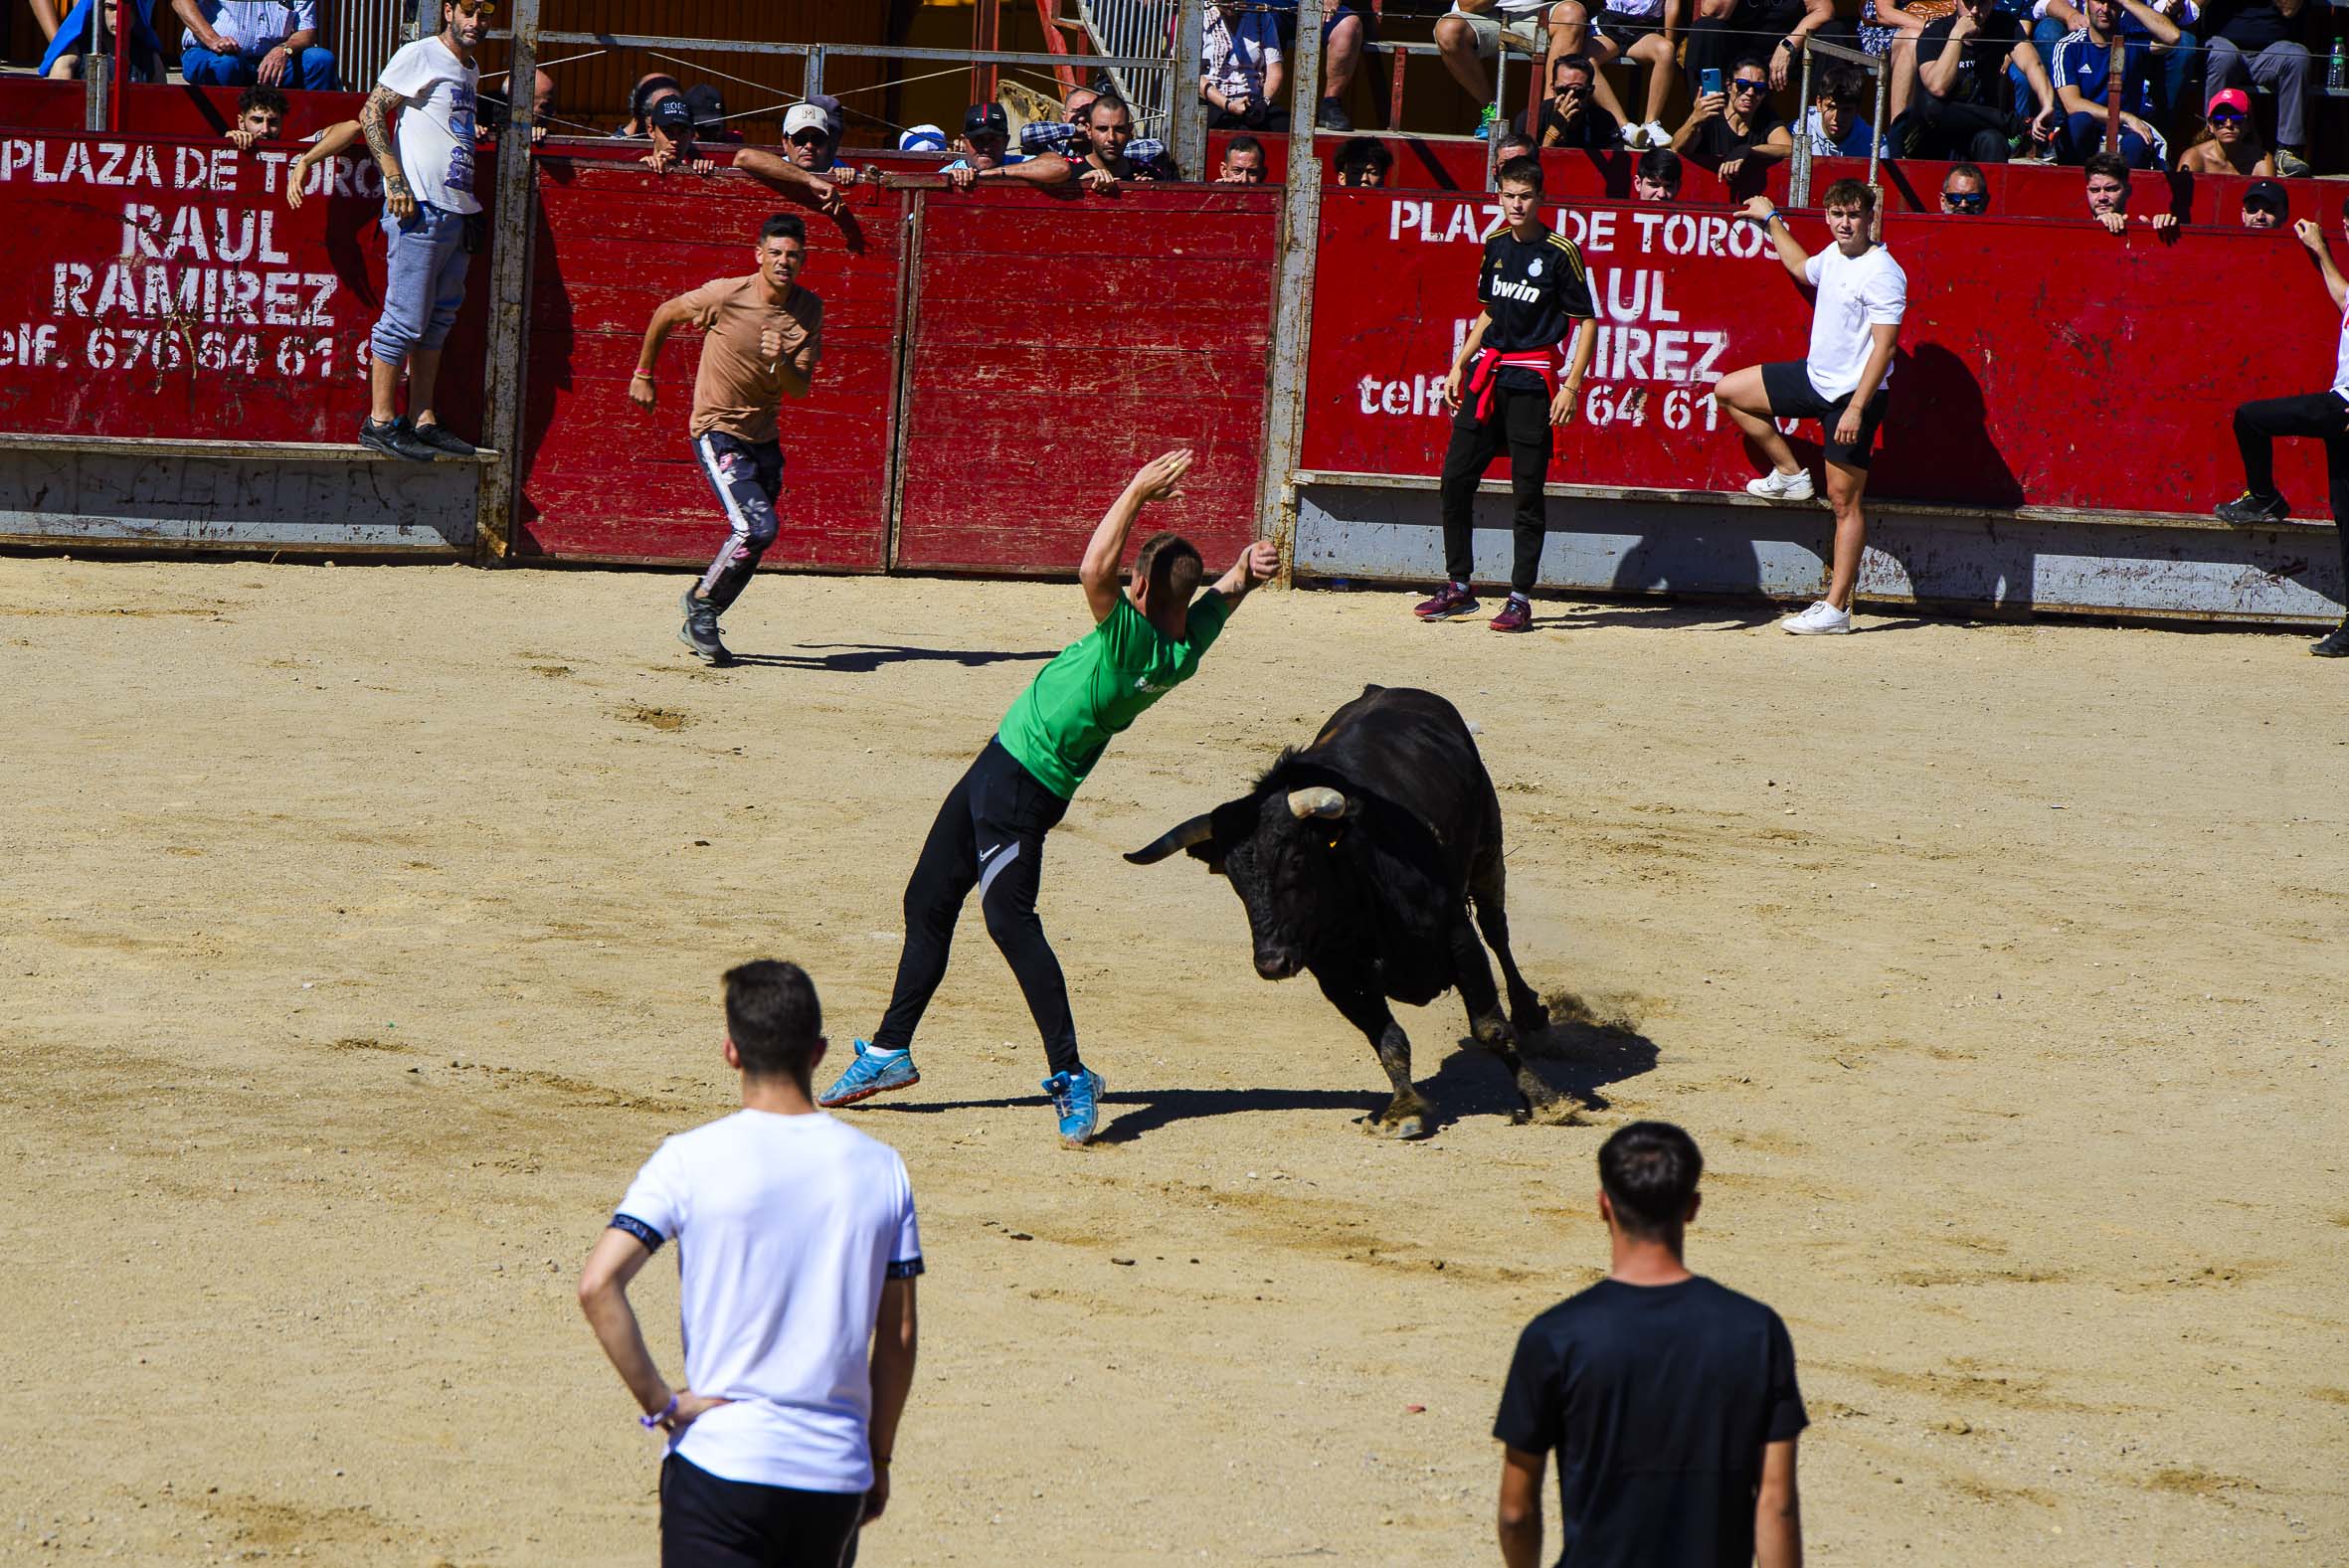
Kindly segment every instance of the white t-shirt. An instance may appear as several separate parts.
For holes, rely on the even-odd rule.
[[[2336,357],[2336,375],[2332,390],[2345,401],[2349,401],[2349,314],[2344,314]]]
[[[473,192],[477,68],[456,57],[436,35],[404,45],[383,68],[377,86],[400,94],[405,101],[396,124],[396,154],[416,199],[449,212],[473,215],[482,209]]]
[[[734,1400],[697,1418],[673,1448],[692,1465],[726,1480],[832,1493],[862,1492],[871,1486],[869,1350],[885,1279],[921,1273],[918,1231],[908,1175],[897,1151],[823,1113],[788,1117],[749,1109],[665,1140],[637,1173],[613,1221],[644,1240],[677,1240],[686,1382],[695,1392]]]
[[[1829,401],[1856,391],[1873,345],[1872,326],[1901,322],[1905,307],[1906,280],[1904,272],[1886,248],[1879,244],[1853,259],[1834,246],[1811,256],[1805,267],[1806,277],[1818,289],[1806,370],[1814,391]]]
[[[1265,99],[1265,75],[1271,64],[1282,59],[1273,17],[1261,12],[1242,12],[1227,23],[1221,12],[1210,7],[1205,15],[1202,39],[1202,76],[1227,96],[1241,91],[1260,103]]]

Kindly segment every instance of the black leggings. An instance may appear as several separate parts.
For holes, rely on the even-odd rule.
[[[1064,815],[1068,803],[1040,784],[993,738],[943,803],[904,892],[906,933],[891,1002],[871,1044],[882,1049],[906,1049],[947,968],[954,928],[966,897],[977,886],[989,933],[1009,964],[1029,1006],[1053,1072],[1078,1072],[1081,1066],[1063,973],[1035,911],[1044,838]]]
[[[2349,594],[2349,403],[2332,391],[2322,393],[2243,403],[2236,411],[2232,422],[2244,464],[2247,490],[2259,497],[2276,495],[2272,462],[2272,441],[2277,436],[2305,436],[2322,440],[2327,455],[2329,503],[2339,536],[2343,567],[2343,593]]]
[[[863,1509],[863,1494],[809,1491],[722,1479],[672,1454],[663,1462],[660,1479],[661,1568],[838,1568],[854,1559],[852,1550]]]
[[[1465,401],[1455,421],[1442,471],[1440,491],[1447,573],[1453,582],[1468,583],[1473,567],[1473,516],[1477,489],[1487,466],[1507,446],[1511,459],[1515,546],[1512,586],[1517,593],[1530,593],[1536,578],[1545,530],[1544,484],[1552,447],[1548,393],[1541,388],[1522,389],[1498,384],[1493,387],[1494,406],[1487,420],[1476,419],[1473,401]]]

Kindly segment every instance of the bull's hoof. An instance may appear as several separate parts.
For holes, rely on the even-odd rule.
[[[1393,1104],[1376,1114],[1362,1118],[1359,1124],[1367,1135],[1400,1140],[1412,1140],[1426,1137],[1432,1131],[1432,1107],[1421,1101],[1416,1104]]]
[[[1480,1045],[1492,1051],[1515,1045],[1515,1039],[1511,1025],[1506,1023],[1497,1013],[1474,1021],[1473,1036]]]
[[[1557,1127],[1585,1125],[1580,1106],[1570,1095],[1554,1095],[1544,1099],[1535,1101],[1512,1117],[1514,1122],[1521,1126],[1529,1122]]]
[[[1550,1027],[1550,1017],[1547,1008],[1537,1005],[1531,1009],[1512,1011],[1512,1026],[1521,1039],[1536,1037],[1545,1032]]]

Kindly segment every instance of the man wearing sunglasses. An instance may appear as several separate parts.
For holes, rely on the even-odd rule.
[[[2294,233],[2314,262],[2333,308],[2343,313],[2333,384],[2328,390],[2302,396],[2247,402],[2237,409],[2232,423],[2247,476],[2244,495],[2215,509],[2219,521],[2240,526],[2279,521],[2291,515],[2289,505],[2276,487],[2272,470],[2272,443],[2277,436],[2302,436],[2321,440],[2326,452],[2330,509],[2338,532],[2343,565],[2342,590],[2349,593],[2349,282],[2332,258],[2321,226],[2311,219],[2294,224]],[[2338,628],[2311,645],[2310,652],[2322,657],[2349,657],[2349,615]],[[2343,204],[2344,231],[2349,234],[2349,203]]]
[[[1961,162],[1954,165],[1945,177],[1939,195],[1939,209],[1942,214],[1956,216],[1978,216],[1987,213],[1989,202],[1985,176],[1979,167],[1969,162]]]
[[[384,181],[387,265],[383,310],[371,335],[370,412],[357,434],[360,444],[403,459],[430,461],[442,454],[469,458],[475,447],[442,427],[434,404],[443,346],[462,305],[470,257],[465,242],[467,221],[482,210],[474,193],[477,70],[472,56],[494,13],[490,0],[441,0],[441,31],[406,45],[391,57],[359,115],[362,132]],[[403,368],[409,382],[409,413],[398,415],[396,401]]]
[[[852,252],[862,246],[840,189],[857,183],[857,170],[834,159],[836,133],[826,112],[813,102],[802,102],[789,109],[784,120],[785,148],[783,155],[748,147],[735,156],[732,167],[765,182],[777,190],[838,222],[847,233]]]
[[[2248,177],[2268,177],[2277,173],[2276,160],[2263,145],[2252,116],[2250,97],[2242,88],[2226,87],[2212,93],[2205,113],[2209,136],[2184,150],[2175,166],[2181,171],[2199,174],[2230,174]]]
[[[1768,104],[1769,68],[1760,58],[1749,56],[1736,62],[1723,93],[1700,93],[1690,116],[1673,138],[1672,149],[1712,169],[1724,181],[1732,180],[1749,165],[1757,167],[1792,154],[1793,140],[1789,127],[1775,117]]]
[[[1513,121],[1513,128],[1530,135],[1540,149],[1612,150],[1618,143],[1621,128],[1615,116],[1594,101],[1595,67],[1590,57],[1578,54],[1558,55],[1551,63],[1551,92],[1539,105],[1536,125],[1529,129],[1525,110]]]
[[[1907,155],[1921,158],[1962,157],[1977,163],[2003,163],[2010,159],[2010,139],[2026,127],[2011,101],[2012,72],[2019,73],[2037,102],[2037,114],[2028,125],[2042,143],[2053,139],[2061,119],[2056,92],[2039,53],[2015,17],[1997,10],[1992,0],[1959,0],[1957,11],[1926,26],[1916,42],[1917,92],[1908,115]]]
[[[1064,184],[1075,175],[1068,160],[1051,152],[1035,156],[1010,149],[1007,113],[999,102],[970,104],[964,117],[961,144],[962,156],[941,170],[956,190],[967,190],[980,181],[1045,186]]]
[[[2271,179],[2259,179],[2247,188],[2242,200],[2241,223],[2244,228],[2256,230],[2271,230],[2281,227],[2288,217],[2289,203],[2286,188],[2278,181]]]

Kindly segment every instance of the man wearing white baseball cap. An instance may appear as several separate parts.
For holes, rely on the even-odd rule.
[[[858,182],[857,170],[834,159],[836,132],[824,110],[810,101],[793,105],[784,118],[785,151],[781,154],[758,149],[746,149],[736,155],[732,166],[761,180],[803,204],[838,221],[849,233],[852,252],[862,245],[841,195],[841,188]]]

